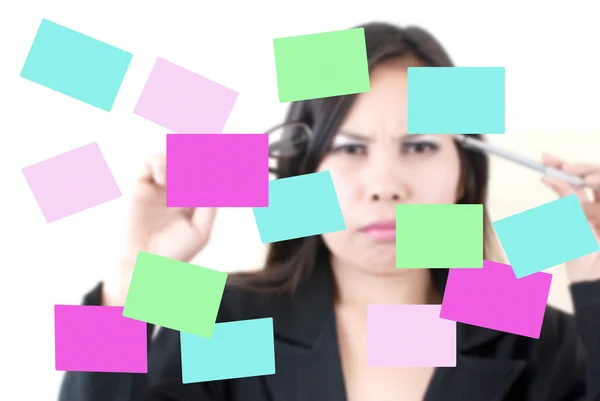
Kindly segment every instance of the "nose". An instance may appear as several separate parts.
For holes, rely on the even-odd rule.
[[[406,184],[398,173],[393,172],[394,168],[388,165],[386,169],[377,169],[377,174],[372,174],[367,179],[368,181],[366,194],[369,202],[390,202],[397,203],[407,198],[408,189]]]
[[[399,164],[397,154],[386,148],[381,150],[372,156],[365,166],[364,174],[365,190],[366,200],[371,203],[398,203],[407,198],[408,194],[408,186],[402,168]]]
[[[390,189],[381,189],[377,190],[371,191],[370,196],[370,200],[375,202],[382,201],[388,201],[397,202],[400,200],[400,196],[398,192]]]

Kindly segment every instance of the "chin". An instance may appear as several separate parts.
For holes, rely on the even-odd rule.
[[[393,264],[388,266],[378,265],[374,265],[368,266],[364,269],[369,273],[373,275],[380,276],[386,276],[392,277],[397,276],[402,274],[402,269],[397,269]]]
[[[395,246],[393,251],[384,250],[380,250],[377,252],[369,252],[369,257],[365,258],[358,258],[356,259],[364,261],[360,264],[366,270],[379,274],[384,275],[394,275],[403,269],[399,269],[395,268],[396,260]]]
[[[324,237],[326,245],[331,253],[341,264],[355,267],[363,271],[381,275],[394,275],[404,269],[398,269],[395,267],[396,261],[396,249],[395,242],[391,243],[366,243],[363,241],[332,241],[332,236]]]

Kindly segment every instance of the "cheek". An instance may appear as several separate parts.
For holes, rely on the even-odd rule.
[[[413,194],[415,203],[455,203],[458,199],[458,191],[460,179],[460,167],[458,161],[451,158],[441,158],[438,160],[427,165],[427,168],[422,168],[414,174],[420,178],[414,184]]]
[[[322,234],[322,238],[332,253],[338,255],[347,253],[349,248],[352,248],[351,244],[352,240],[349,229],[352,225],[353,218],[352,213],[357,211],[357,200],[360,195],[355,176],[356,172],[333,161],[326,161],[319,167],[317,171],[328,171],[330,172],[347,230],[340,231]]]
[[[356,242],[357,238],[353,235],[353,231],[349,226],[349,219],[345,214],[344,217],[346,224],[346,230],[321,234],[322,238],[331,254],[337,259],[358,259],[361,255],[360,246],[361,244]]]
[[[356,173],[353,169],[350,169],[334,162],[323,162],[317,171],[329,171],[335,188],[338,201],[343,215],[347,223],[349,219],[349,216],[353,209],[355,209],[357,199],[360,197],[359,188],[357,184]]]

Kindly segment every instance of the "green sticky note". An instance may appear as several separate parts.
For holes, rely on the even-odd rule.
[[[106,111],[110,111],[118,93],[132,57],[130,53],[45,19],[40,25],[21,73],[21,77]]]
[[[370,90],[370,83],[364,28],[356,28],[337,31],[274,39],[275,62],[279,96],[280,102],[287,102],[367,92]]]
[[[180,261],[167,258],[144,252],[139,252],[133,274],[123,312],[123,316],[179,331],[211,339],[227,278],[227,274]]]
[[[483,268],[483,247],[484,243],[483,228],[483,206],[479,204],[398,204],[396,208],[396,268]]]

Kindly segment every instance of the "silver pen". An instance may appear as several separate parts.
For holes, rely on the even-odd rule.
[[[584,180],[580,177],[568,174],[560,170],[553,167],[547,166],[540,162],[527,157],[498,147],[483,141],[469,137],[469,135],[455,134],[454,139],[465,148],[487,153],[493,154],[521,165],[537,171],[549,177],[555,178],[566,182],[576,187],[584,187],[585,185]]]

